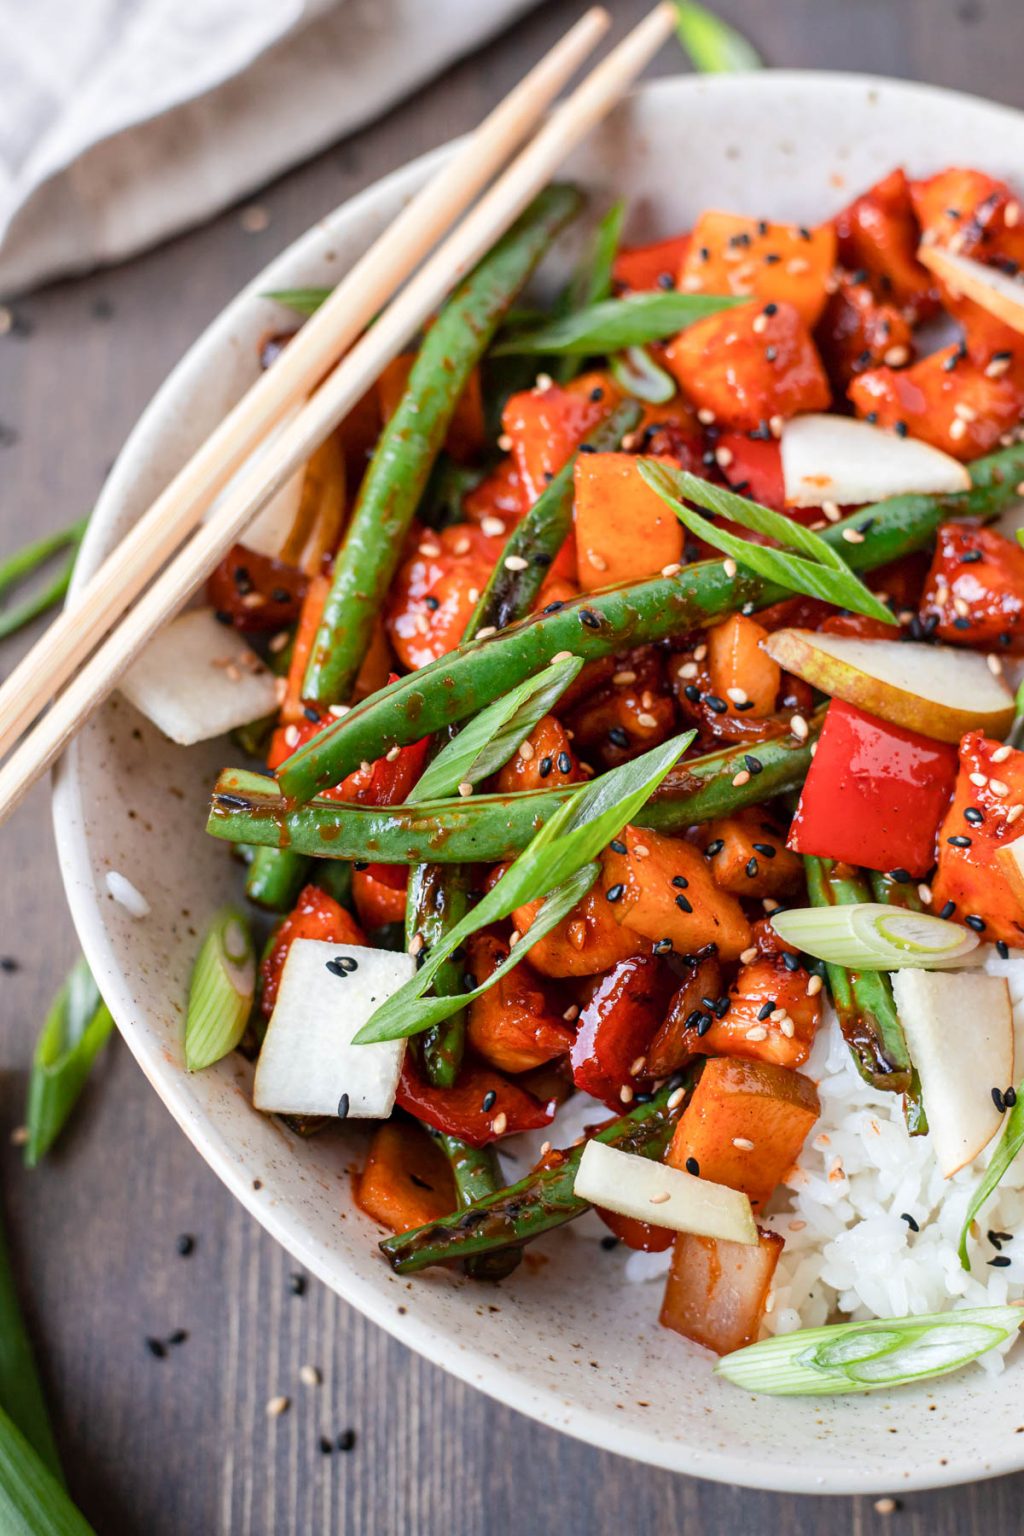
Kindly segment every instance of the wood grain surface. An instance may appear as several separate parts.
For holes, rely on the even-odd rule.
[[[304,1536],[313,1532],[361,1536],[490,1536],[495,1533],[620,1536],[623,1531],[836,1536],[889,1529],[912,1536],[1020,1531],[1024,1477],[905,1499],[892,1514],[878,1513],[872,1500],[786,1497],[717,1486],[650,1470],[554,1434],[475,1392],[411,1354],[313,1281],[294,1294],[294,1264],[229,1196],[174,1125],[118,1041],[108,1053],[65,1140],[44,1168],[27,1175],[7,1138],[22,1116],[26,1063],[47,1002],[76,950],[52,850],[47,790],[39,788],[0,835],[0,953],[19,965],[0,972],[0,1129],[4,1204],[25,1300],[74,1496],[102,1536]],[[17,301],[14,330],[0,337],[0,554],[87,511],[131,425],[172,364],[243,283],[317,217],[404,161],[468,128],[583,8],[582,0],[547,0],[504,39],[454,69],[381,121],[258,194],[268,227],[248,234],[239,209],[133,262]],[[772,64],[862,70],[931,80],[1024,107],[1022,0],[722,0],[720,10],[740,24]],[[610,0],[617,36],[644,12],[648,0]],[[180,1328],[188,1338],[158,1360],[144,1342]],[[288,1413],[268,1420],[264,1404],[277,1393],[292,1398]],[[323,1453],[320,1441],[353,1431],[352,1449]],[[26,635],[0,649],[0,671],[12,666]],[[300,1384],[303,1364],[319,1367],[322,1386]],[[669,47],[656,68],[678,71],[679,55]],[[196,1236],[192,1256],[177,1253],[180,1234]]]

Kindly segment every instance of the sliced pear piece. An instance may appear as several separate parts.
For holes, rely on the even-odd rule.
[[[996,863],[1005,877],[1021,907],[1021,919],[1024,923],[1024,837],[1019,837],[1012,842],[1004,844],[996,850]],[[1024,946],[1024,937],[1020,942]]]
[[[762,646],[779,665],[823,691],[890,722],[942,741],[958,743],[964,733],[977,728],[996,738],[1006,734],[1014,715],[1014,699],[1005,682],[990,671],[984,656],[952,648],[878,639],[869,640],[797,629],[781,629],[769,635]]]
[[[748,1195],[664,1164],[591,1140],[585,1146],[574,1183],[574,1192],[579,1198],[617,1213],[665,1228],[745,1244],[758,1245],[758,1233]]]
[[[921,246],[918,251],[918,259],[955,293],[971,300],[1014,330],[1024,333],[1024,282],[993,266],[981,263],[938,245]]]
[[[829,501],[840,505],[863,504],[906,493],[949,494],[969,490],[971,482],[966,467],[941,450],[914,438],[899,436],[863,421],[827,414],[809,414],[796,417],[785,424],[780,445],[786,503],[800,507],[818,507]]]
[[[958,973],[899,970],[892,974],[893,993],[912,1059],[918,1071],[932,1144],[943,1176],[948,1178],[972,1161],[999,1131],[1003,1116],[996,1106],[992,1090],[1005,1091],[1014,1081],[1014,1029],[1007,981],[975,971]]]

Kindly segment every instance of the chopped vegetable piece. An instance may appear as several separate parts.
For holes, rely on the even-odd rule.
[[[429,530],[420,538],[416,551],[399,568],[390,586],[385,609],[388,638],[403,666],[413,670],[438,659],[459,645],[479,598],[505,545],[504,531],[491,536],[475,523],[458,523],[439,532]]]
[[[947,974],[901,969],[892,974],[893,993],[914,1064],[918,1071],[931,1140],[941,1172],[947,1179],[975,1158],[998,1132],[1004,1117],[991,1090],[1010,1085],[1014,1079],[1014,1033],[1009,991],[1005,979],[974,971]]]
[[[759,1228],[757,1246],[682,1233],[676,1239],[660,1317],[661,1324],[722,1356],[755,1342],[772,1280],[784,1243],[778,1234]]]
[[[364,931],[403,922],[406,908],[409,869],[402,865],[371,864],[365,869],[354,870],[352,877],[352,896],[359,924]]]
[[[917,257],[919,232],[910,190],[903,170],[898,168],[885,177],[835,217],[840,262],[852,272],[863,271],[877,298],[889,301],[914,324],[930,317],[937,307],[934,282]]]
[[[97,1055],[114,1029],[114,1021],[101,996],[86,961],[80,956],[51,1005],[37,1042],[29,1077],[25,1119],[28,1136],[24,1154],[25,1166],[35,1167],[56,1140],[79,1099]],[[2,1240],[0,1236],[0,1273],[2,1269]]]
[[[821,995],[808,989],[811,979],[804,968],[793,969],[780,959],[759,958],[741,967],[727,995],[728,1007],[722,1011],[702,1005],[688,1019],[680,1044],[686,1044],[692,1053],[762,1061],[789,1068],[801,1066],[809,1056],[821,1014]]]
[[[646,291],[671,288],[675,286],[676,278],[691,238],[689,234],[682,234],[642,246],[628,247],[619,250],[615,257],[612,271],[613,281],[619,288],[634,291]]]
[[[704,999],[718,1000],[723,995],[722,976],[716,945],[706,946],[691,957],[687,957],[688,969],[682,985],[673,996],[664,1020],[646,1051],[646,1071],[656,1079],[666,1076],[684,1066],[694,1055],[692,1044],[692,1015],[708,1013]]]
[[[1006,434],[1018,426],[1024,406],[1024,389],[1019,369],[996,374],[988,373],[986,364],[964,355],[958,342],[897,371],[887,366],[863,372],[849,385],[848,394],[859,416],[869,417],[880,426],[903,431],[967,463],[993,450]]]
[[[842,1324],[803,1330],[764,1340],[721,1359],[715,1372],[746,1391],[778,1395],[818,1395],[886,1389],[950,1373],[1014,1336],[1024,1319],[1020,1308],[994,1306],[927,1315]]]
[[[392,1112],[405,1051],[405,1041],[383,1041],[369,1046],[353,1045],[353,1038],[381,1001],[395,992],[415,971],[415,962],[407,954],[321,939],[293,938],[281,974],[274,1005],[257,1064],[253,1095],[256,1108],[273,1113],[383,1119]]]
[[[632,1218],[680,1231],[756,1245],[758,1238],[748,1199],[738,1192],[671,1166],[664,1165],[591,1139],[586,1143],[573,1186],[576,1196]]]
[[[760,69],[762,62],[757,52],[744,36],[709,9],[693,0],[676,0],[677,36],[682,47],[689,56],[698,71],[710,73]]]
[[[1024,552],[1018,544],[994,531],[962,523],[945,523],[938,530],[935,551],[921,596],[920,609],[922,619],[935,626],[934,633],[951,645],[991,648],[1000,655],[1024,654]]]
[[[611,903],[617,923],[653,942],[669,937],[678,953],[692,953],[713,941],[722,959],[735,959],[750,943],[750,926],[737,900],[717,886],[700,851],[689,842],[665,836],[628,824],[619,835],[626,852],[620,853],[610,845],[602,857],[602,882],[606,901],[611,891],[619,887],[619,897]]]
[[[495,780],[495,790],[501,795],[540,789],[551,789],[579,782],[583,776],[567,730],[554,715],[547,714],[542,717],[528,734],[523,737],[519,748],[502,767]]]
[[[273,632],[294,623],[298,617],[307,587],[307,576],[293,564],[262,554],[242,544],[236,544],[209,578],[206,591],[210,607],[219,615],[224,615],[220,622],[246,632]]]
[[[1017,274],[1012,275],[996,266],[984,263],[939,245],[932,245],[921,248],[920,259],[936,277],[1018,333],[1024,332],[1024,294]]]
[[[986,729],[995,735],[1004,734],[1013,719],[1013,697],[1001,676],[994,675],[982,657],[927,644],[819,633],[798,629],[781,629],[767,638],[765,648],[783,668],[833,696],[894,724],[944,742],[957,743],[966,730]]]
[[[526,330],[508,335],[492,349],[496,356],[521,354],[586,357],[617,352],[628,347],[658,341],[707,316],[731,308],[741,301],[725,295],[666,292],[627,293],[623,298],[608,299]]]
[[[781,669],[762,645],[769,633],[754,620],[741,614],[735,614],[707,632],[708,663],[710,687],[712,694],[728,703],[728,713],[757,719],[771,714],[775,708],[781,684]]]
[[[960,925],[923,912],[914,912],[885,904],[867,903],[837,907],[789,908],[772,919],[776,932],[806,953],[833,964],[859,970],[938,969],[961,965],[979,943],[978,935]]]
[[[569,1052],[574,1034],[560,1019],[561,1010],[526,958],[509,970],[495,987],[470,1005],[467,1026],[468,1040],[476,1054],[501,1071],[520,1074]],[[476,934],[467,941],[469,971],[477,982],[485,980],[510,953],[509,944],[490,934]]]
[[[580,585],[584,591],[654,575],[665,566],[680,561],[683,550],[683,529],[658,495],[649,488],[639,476],[636,456],[620,452],[582,455],[575,462],[575,536]]]
[[[557,925],[533,944],[530,951],[531,963],[542,975],[552,978],[578,977],[596,975],[630,957],[647,953],[652,946],[643,937],[621,927],[612,905],[608,903],[602,889],[590,890]],[[544,902],[538,898],[513,911],[512,918],[517,933],[527,936]]]
[[[374,1134],[363,1169],[355,1185],[355,1203],[373,1220],[397,1233],[405,1232],[445,1215],[456,1203],[455,1187],[448,1161],[438,1144],[422,1129],[408,1121],[398,1120],[382,1124]]]
[[[636,1092],[647,1088],[652,1074],[646,1070],[645,1054],[665,1014],[674,986],[674,975],[666,962],[650,954],[619,960],[599,982],[593,994],[580,1013],[578,1031],[571,1043],[570,1058],[575,1086],[616,1109],[630,1101]]]
[[[246,917],[235,908],[227,907],[218,912],[208,929],[196,959],[190,984],[184,1043],[185,1060],[188,1071],[202,1070],[229,1054],[241,1041],[252,1010],[256,980],[255,952]]]
[[[784,899],[793,895],[803,886],[803,869],[799,856],[785,847],[785,837],[763,809],[751,808],[734,816],[715,820],[701,830],[700,845],[705,851],[711,873],[717,886],[740,898],[748,897]]]
[[[405,1059],[397,1089],[397,1103],[423,1122],[474,1147],[483,1147],[504,1136],[541,1128],[550,1123],[557,1107],[554,1102],[542,1103],[516,1083],[489,1067],[465,1064],[454,1087],[438,1088],[426,1083],[409,1053]],[[358,1050],[372,1050],[380,1047],[359,1046]]]
[[[527,508],[537,502],[556,474],[563,469],[575,450],[621,402],[620,391],[607,373],[589,371],[563,386],[555,384],[514,394],[507,401],[502,414],[503,433],[508,437]]]
[[[819,1114],[818,1094],[811,1080],[801,1074],[773,1063],[740,1061],[721,1056],[708,1060],[689,1104],[674,1133],[667,1160],[676,1168],[684,1168],[694,1159],[703,1177],[744,1192],[756,1207],[766,1203],[793,1164]]]
[[[861,274],[844,272],[840,277],[815,331],[815,340],[836,394],[844,396],[853,379],[865,370],[881,367],[888,357],[906,363],[914,357],[913,331],[905,316],[894,304],[878,301],[867,282],[858,280]]]
[[[955,782],[956,757],[954,748],[882,720],[838,699],[831,702],[791,827],[788,846],[794,850],[880,870],[900,867],[916,878],[926,875],[934,863],[936,832]]]
[[[277,700],[276,679],[238,633],[218,622],[212,609],[191,609],[175,618],[153,638],[122,679],[119,688],[130,703],[157,726],[163,734],[182,746],[224,735],[239,726],[273,713]]]
[[[923,442],[884,431],[868,423],[834,415],[807,414],[787,423],[781,437],[781,458],[787,503],[801,507],[821,507],[827,502],[852,505],[909,493],[952,494],[970,489],[970,477],[958,460]]]
[[[774,417],[827,409],[831,393],[819,356],[798,311],[789,303],[778,303],[769,315],[760,304],[750,303],[738,309],[701,320],[676,336],[665,350],[664,361],[688,397],[703,411],[710,411],[721,426],[749,432]]]
[[[298,939],[319,940],[341,945],[362,945],[366,942],[361,930],[347,910],[328,893],[311,884],[303,889],[294,909],[276,930],[261,964],[261,1007],[268,1016],[274,1009],[282,972],[292,943]]]
[[[1015,807],[1024,802],[1024,753],[1013,749],[1006,755],[1000,742],[971,731],[961,741],[955,793],[938,833],[938,869],[932,881],[932,910],[966,923],[990,942],[999,940],[1019,946],[1024,938],[1024,912],[1011,879],[1012,871],[1008,856],[1000,856],[1000,849],[1013,843],[1020,834]]]
[[[679,277],[679,288],[685,292],[729,293],[791,308],[808,329],[815,325],[827,300],[827,286],[835,263],[836,239],[833,227],[827,224],[811,229],[712,210],[701,214],[695,225]]]

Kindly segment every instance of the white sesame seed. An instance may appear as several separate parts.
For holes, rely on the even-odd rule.
[[[883,361],[887,366],[895,368],[902,366],[909,360],[909,349],[903,345],[895,345],[888,348],[883,356]]]
[[[746,1151],[753,1151],[755,1143],[747,1137],[733,1137],[732,1144],[736,1149]]]
[[[1020,219],[1020,206],[1018,202],[1014,200],[1007,203],[1003,211],[1004,224],[1008,228],[1016,227]]]
[[[998,764],[1004,762],[1011,756],[1013,749],[1009,744],[1004,744],[991,754],[991,762]]]
[[[480,524],[481,530],[487,537],[500,537],[506,532],[506,526],[503,520],[493,515],[488,515],[483,518]]]
[[[969,775],[969,781],[975,786],[981,788],[985,787],[988,782],[987,776],[981,773],[973,772]]]
[[[468,781],[461,781],[458,786],[458,792],[461,797],[467,798],[472,796],[474,789],[473,784]]]
[[[923,905],[930,905],[932,901],[932,889],[927,883],[920,883],[917,888],[918,895]]]
[[[951,423],[949,427],[949,436],[951,440],[958,441],[966,435],[967,425],[963,419],[957,417]]]
[[[774,1291],[769,1291],[765,1298],[764,1305],[764,1310],[766,1315],[771,1313],[774,1309],[776,1303],[776,1299]]]
[[[299,1374],[300,1382],[305,1386],[311,1387],[320,1385],[322,1381],[322,1376],[320,1371],[316,1366],[309,1364],[305,1364],[300,1367]]]
[[[678,1107],[683,1101],[685,1097],[685,1090],[682,1086],[673,1091],[666,1102],[666,1109],[672,1110]]]
[[[553,387],[553,381],[551,376],[543,372],[536,375],[535,386],[536,389],[543,392]]]
[[[629,1070],[630,1076],[639,1076],[643,1071],[646,1064],[646,1059],[643,1055],[639,1055],[631,1064]]]
[[[496,1115],[491,1123],[491,1127],[492,1131],[495,1136],[501,1136],[507,1129],[508,1122],[506,1113],[503,1111]]]
[[[492,636],[497,632],[496,626],[484,626],[477,631],[475,639],[480,640]]]
[[[779,907],[779,902],[772,898],[762,898],[762,907],[765,913],[770,914],[776,911]]]
[[[594,551],[589,551],[587,556],[588,562],[592,567],[600,571],[605,571],[608,567],[607,562],[601,555]]]
[[[954,405],[954,413],[957,418],[969,423],[974,422],[977,418],[977,411],[967,403],[959,402]]]
[[[680,573],[682,567],[679,563],[670,563],[661,569],[660,574],[664,577],[671,578]]]
[[[1017,804],[1010,808],[1007,814],[1006,819],[1007,824],[1013,824],[1024,812],[1024,805]]]
[[[580,1010],[578,1005],[572,1004],[563,1012],[562,1016],[563,1020],[570,1023],[575,1021],[579,1016]]]
[[[636,717],[637,723],[642,727],[646,729],[653,729],[657,727],[658,723],[656,717],[647,712],[639,712]]]
[[[714,424],[716,418],[714,412],[707,408],[700,408],[697,412],[697,418],[699,423],[706,426]]]
[[[279,1417],[287,1411],[290,1406],[290,1399],[284,1395],[276,1395],[267,1400],[265,1407],[265,1413],[268,1418],[274,1418]]]
[[[761,312],[754,320],[752,324],[752,329],[755,334],[762,334],[766,331],[768,323],[768,317]]]
[[[647,845],[640,843],[636,843],[633,848],[633,852],[636,857],[641,858],[649,856],[650,850]]]
[[[809,270],[810,264],[808,260],[802,257],[797,257],[789,260],[786,264],[786,269],[790,274],[797,275],[801,274]]]
[[[468,536],[462,535],[452,544],[452,552],[457,556],[461,556],[469,552],[471,548],[471,541]]]
[[[520,942],[522,936],[518,929],[513,929],[509,936],[509,944],[510,948],[513,947]],[[575,926],[584,926],[582,925],[572,925]]]
[[[895,1512],[897,1508],[895,1499],[886,1495],[874,1501],[873,1507],[875,1512],[880,1515],[889,1515]]]
[[[742,964],[750,964],[757,958],[758,952],[756,946],[750,946],[741,952],[739,959]]]
[[[733,787],[742,787],[750,781],[751,777],[749,770],[745,769],[740,769],[731,781]]]
[[[424,948],[424,940],[422,934],[418,932],[413,935],[408,946],[408,953],[415,958]]]
[[[788,1230],[792,1233],[797,1233],[805,1229],[807,1225],[806,1221],[801,1219],[796,1219],[788,1223]]]
[[[126,909],[130,916],[136,919],[145,918],[151,911],[150,903],[134,885],[121,872],[110,870],[106,872],[105,881],[108,892],[115,901]]]
[[[513,440],[509,434],[502,433],[497,440],[497,446],[503,452],[510,452],[513,447]]]
[[[418,548],[418,552],[428,558],[434,558],[439,557],[441,553],[441,549],[440,545],[433,541],[423,541]]]
[[[694,658],[697,662],[701,662],[707,657],[708,651],[707,644],[702,642],[695,649],[693,653]]]
[[[23,1146],[27,1144],[30,1138],[30,1132],[27,1125],[22,1125],[12,1129],[9,1136],[9,1141],[12,1146]]]
[[[994,778],[990,778],[988,787],[991,793],[1001,798],[1008,796],[1010,792],[1009,786],[1004,782]]]
[[[552,1144],[550,1141],[546,1141],[541,1144],[540,1151],[540,1157],[546,1157],[552,1149]]]
[[[776,414],[769,417],[769,429],[775,438],[781,437],[784,427],[784,419],[780,414]]]
[[[396,761],[400,754],[402,749],[397,745],[388,750],[384,758],[388,762],[392,762]]]
[[[503,563],[506,569],[517,572],[527,569],[528,561],[521,556],[512,555],[506,557]]]
[[[738,687],[731,687],[726,690],[726,697],[735,704],[740,705],[744,704],[748,702],[748,697],[745,691]]]
[[[805,718],[799,714],[794,714],[789,721],[789,727],[792,734],[799,740],[806,740],[809,734],[809,727]]]
[[[627,1104],[631,1103],[635,1095],[634,1089],[630,1085],[626,1084],[621,1087],[619,1091],[619,1098],[623,1104]]]
[[[287,631],[282,631],[272,636],[268,644],[268,649],[274,654],[278,654],[286,648],[291,637]]]
[[[568,650],[562,650],[557,653],[551,658],[552,664],[572,659],[573,653]]]
[[[731,450],[724,446],[720,446],[715,451],[715,459],[718,465],[723,469],[727,468],[732,464],[734,456]]]
[[[954,610],[959,617],[965,618],[969,617],[970,610],[966,600],[960,597],[953,598],[953,606]]]
[[[762,1025],[757,1025],[745,1031],[745,1037],[748,1041],[755,1042],[764,1041],[767,1037],[767,1029]]]
[[[723,570],[728,579],[733,579],[737,574],[738,568],[736,562],[731,558],[726,558],[723,562]]]
[[[658,1191],[649,1196],[649,1203],[659,1205],[668,1202],[671,1197],[669,1191]]]
[[[806,989],[806,995],[812,997],[821,992],[823,985],[822,976],[814,974],[809,977]]]
[[[860,531],[852,527],[843,528],[841,536],[847,542],[853,544],[862,544],[865,540],[865,535]]]
[[[535,755],[535,749],[529,740],[524,740],[519,744],[518,751],[518,756],[525,761],[529,761],[533,759]]]
[[[990,653],[986,658],[987,665],[992,675],[997,676],[1002,675],[1003,669],[1002,659],[997,655]],[[993,760],[1003,760],[997,758]]]
[[[823,501],[821,508],[822,512],[827,521],[831,523],[839,521],[842,515],[839,505],[832,501]]]
[[[986,376],[990,378],[997,378],[1003,375],[1009,370],[1012,360],[1008,357],[997,357],[992,358],[986,366],[984,371]]]
[[[779,1021],[779,1028],[782,1034],[787,1038],[793,1038],[795,1031],[794,1021],[787,1014],[783,1019]]]

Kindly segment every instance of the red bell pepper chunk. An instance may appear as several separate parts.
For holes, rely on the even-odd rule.
[[[262,983],[261,1005],[267,1016],[273,1011],[282,972],[292,943],[298,938],[364,946],[367,941],[355,919],[331,896],[314,885],[307,885],[301,892],[294,908],[278,927],[271,946],[261,965]]]
[[[617,288],[633,291],[645,291],[674,288],[678,274],[689,247],[691,238],[688,232],[646,245],[621,249],[615,256],[612,272],[613,281]]]
[[[671,969],[660,959],[650,955],[636,955],[616,962],[603,978],[580,1016],[578,1032],[569,1056],[576,1086],[621,1112],[624,1101],[621,1090],[628,1088],[631,1092],[642,1087],[647,1079],[631,1070],[644,1055],[664,1017],[675,986]]]
[[[458,1138],[475,1147],[482,1147],[504,1136],[543,1127],[550,1123],[558,1106],[555,1099],[543,1104],[521,1087],[493,1069],[473,1064],[464,1065],[454,1087],[436,1088],[426,1082],[420,1074],[411,1050],[406,1055],[396,1097],[401,1107],[438,1131]]]
[[[429,743],[429,737],[401,748],[393,759],[381,758],[365,767],[354,770],[336,787],[318,792],[322,798],[376,805],[389,805],[402,803],[422,773]],[[268,757],[268,768],[273,772],[292,754],[334,720],[328,715],[321,719],[303,721],[297,724],[277,727],[272,737]]]
[[[991,530],[958,523],[947,523],[938,529],[935,553],[921,597],[921,618],[933,622],[937,636],[950,644],[997,648],[1002,655],[1024,653],[1024,553],[1018,544]]]
[[[208,578],[207,593],[210,603],[226,622],[243,631],[269,631],[278,630],[296,622],[308,584],[307,576],[294,566],[236,544]]]
[[[781,512],[787,511],[779,442],[774,438],[752,438],[745,432],[724,432],[718,440],[718,449],[726,451],[721,455],[723,472],[730,485],[759,503]]]
[[[831,701],[792,825],[788,845],[797,852],[825,857],[881,871],[904,868],[912,877],[923,877],[935,862],[936,832],[954,788],[957,765],[956,749],[882,720],[840,700]]]
[[[596,1206],[595,1211],[612,1233],[624,1244],[631,1249],[647,1252],[664,1252],[671,1246],[676,1235],[672,1229],[661,1227]]]

